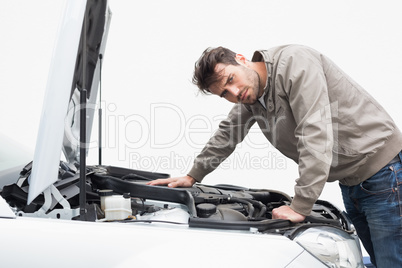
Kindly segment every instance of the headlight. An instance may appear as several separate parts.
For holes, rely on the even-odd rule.
[[[293,241],[295,241],[329,267],[334,268],[364,267],[362,260],[362,256],[359,242],[356,236],[353,237],[347,233],[341,230],[331,227],[321,226],[319,227],[312,227],[305,230],[296,235]]]

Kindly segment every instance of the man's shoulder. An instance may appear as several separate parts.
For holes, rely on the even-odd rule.
[[[264,61],[268,62],[273,61],[277,61],[281,59],[279,58],[286,58],[296,56],[300,56],[301,54],[310,53],[318,53],[315,50],[307,46],[296,44],[286,44],[288,45],[283,45],[274,47],[264,50],[256,50],[254,53],[252,60],[254,62],[259,62]]]
[[[290,44],[292,45],[280,46],[282,47],[273,48],[272,53],[276,54],[275,55],[274,58],[279,58],[279,57],[283,58],[288,57],[302,57],[312,55],[319,55],[320,53],[314,49],[310,47],[304,45],[294,44]]]
[[[304,69],[308,66],[311,68],[314,66],[319,67],[321,66],[322,59],[326,57],[323,54],[312,48],[307,46],[301,45],[288,45],[275,48],[270,52],[273,65],[277,72],[282,71],[286,71],[287,73],[289,67],[291,66]]]

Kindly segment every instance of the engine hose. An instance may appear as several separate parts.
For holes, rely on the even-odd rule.
[[[248,206],[249,212],[249,217],[256,217],[256,215],[254,215],[255,210],[254,207],[255,206],[259,208],[259,212],[257,217],[264,217],[265,214],[267,210],[267,208],[263,203],[259,201],[246,199],[236,198],[231,198],[231,202],[236,202],[240,203],[245,204]]]
[[[260,211],[258,215],[258,217],[264,217],[267,211],[267,206],[265,205],[260,201],[252,200],[250,200],[251,203],[256,206],[260,209]]]
[[[252,203],[246,200],[238,198],[230,198],[230,202],[235,203],[239,203],[247,205],[248,209],[248,218],[251,218],[255,216],[253,215],[255,210],[254,211],[254,207]]]

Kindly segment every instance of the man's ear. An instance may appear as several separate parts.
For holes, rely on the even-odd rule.
[[[246,57],[241,54],[236,54],[235,58],[238,63],[244,65],[248,66],[247,65],[247,61]]]

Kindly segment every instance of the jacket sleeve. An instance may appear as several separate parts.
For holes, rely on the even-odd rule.
[[[278,64],[277,74],[276,87],[282,89],[288,100],[296,123],[295,134],[297,141],[297,148],[299,155],[298,163],[299,167],[299,177],[296,181],[295,189],[295,194],[290,207],[295,211],[303,215],[309,215],[315,202],[319,197],[328,178],[332,159],[333,135],[331,115],[331,109],[336,109],[336,102],[333,104],[330,103],[325,75],[322,67],[320,54],[308,48],[298,47],[289,47],[286,52],[282,53],[281,58]]]
[[[255,122],[251,112],[242,104],[235,104],[226,119],[220,122],[218,130],[214,134],[209,140],[201,152],[196,158],[192,168],[187,175],[189,175],[199,182],[208,174],[217,168],[234,150],[238,143],[242,142],[251,127]]]

